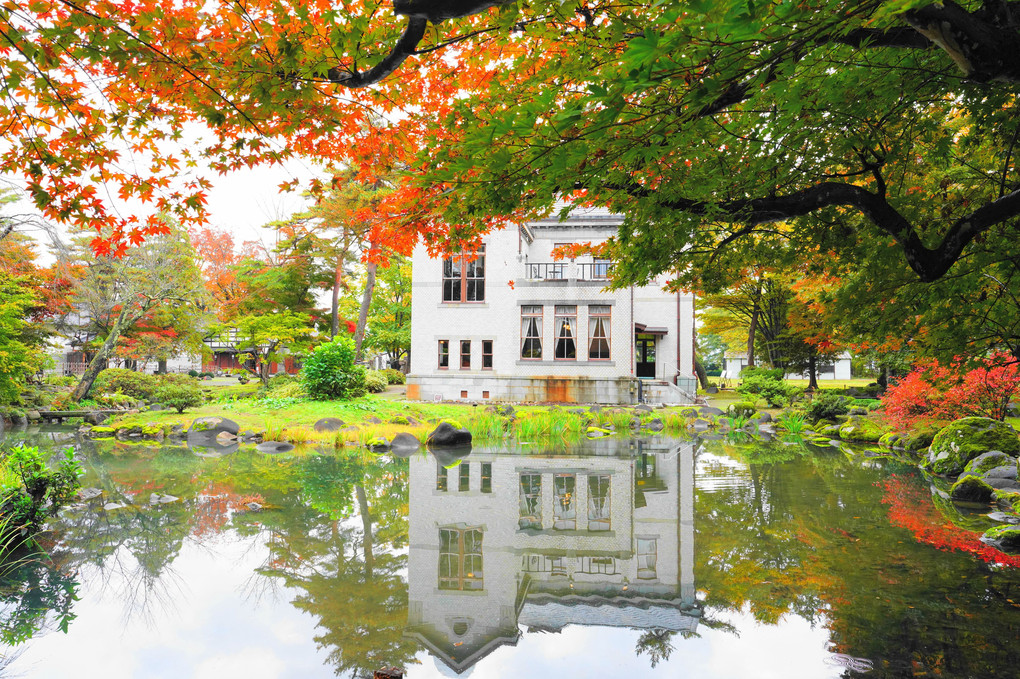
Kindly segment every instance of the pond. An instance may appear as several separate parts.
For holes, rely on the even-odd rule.
[[[56,449],[72,444],[88,472],[82,484],[103,494],[63,512],[44,539],[53,563],[26,565],[0,583],[0,638],[5,643],[2,675],[42,678],[290,678],[368,676],[380,666],[402,666],[412,678],[450,676],[705,677],[1015,677],[1020,663],[1020,557],[1008,557],[979,543],[989,508],[962,509],[944,501],[929,480],[901,462],[856,457],[834,449],[722,440],[606,439],[574,445],[477,446],[465,457],[416,453],[407,460],[386,455],[297,453],[271,456],[242,448],[229,453],[82,440],[68,429],[8,433],[7,444],[21,439]]]

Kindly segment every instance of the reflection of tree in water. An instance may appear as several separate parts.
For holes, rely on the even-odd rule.
[[[261,572],[282,578],[289,588],[304,590],[292,601],[296,607],[317,617],[321,634],[315,638],[320,648],[327,648],[337,676],[346,673],[357,676],[387,665],[405,666],[412,663],[417,646],[402,635],[407,618],[407,585],[401,573],[406,567],[406,555],[395,551],[407,543],[407,462],[402,460],[381,464],[341,456],[310,459],[303,469],[304,490],[319,514],[299,522],[276,526],[278,538],[272,545],[272,560]]]
[[[900,480],[900,495],[909,495],[903,486],[917,484],[926,491],[915,495],[931,505],[924,481],[913,468],[889,461],[883,468],[863,465],[834,450],[828,454],[818,451],[796,464],[785,464],[783,452],[713,449],[749,463],[746,469],[714,468],[706,462],[699,474],[696,501],[696,583],[706,594],[706,615],[749,610],[757,621],[773,624],[789,612],[829,628],[833,657],[870,660],[874,668],[866,676],[883,678],[920,675],[1001,677],[1014,676],[1020,655],[1013,633],[1020,625],[1020,570],[987,564],[970,554],[941,552],[915,540],[911,533],[890,523],[882,500],[890,477]],[[742,477],[743,483],[732,483],[733,475]],[[857,676],[849,664],[846,676]]]
[[[44,554],[24,555],[21,565],[0,574],[0,644],[11,648],[44,631],[53,630],[65,631],[74,617],[72,606],[77,597],[77,580],[63,570],[62,565],[48,558]]]
[[[638,655],[647,654],[652,668],[656,667],[659,662],[667,660],[675,649],[672,643],[675,632],[662,629],[646,630],[639,638],[636,644],[635,651]]]

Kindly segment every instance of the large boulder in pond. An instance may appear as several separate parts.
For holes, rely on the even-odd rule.
[[[454,427],[453,424],[443,421],[428,435],[427,444],[428,448],[470,447],[472,442],[472,435],[467,429]]]
[[[998,450],[994,450],[979,455],[967,463],[964,469],[964,473],[979,476],[983,476],[988,472],[998,467],[1008,466],[1012,466],[1014,472],[1012,477],[1016,479],[1016,471],[1017,463],[1016,459]],[[1000,474],[996,474],[1001,478],[1006,478]]]
[[[922,468],[939,475],[957,475],[963,472],[968,462],[989,451],[999,451],[1015,458],[1020,452],[1020,437],[1010,424],[983,417],[967,417],[953,422],[941,430],[935,437],[929,449],[927,457],[921,463]]]
[[[1000,526],[992,528],[986,531],[980,540],[1002,551],[1011,553],[1020,552],[1020,526],[1014,526]]]
[[[392,454],[398,457],[405,458],[409,457],[419,450],[420,446],[419,440],[413,435],[405,432],[402,432],[395,435],[390,445]]]
[[[201,436],[206,438],[215,439],[222,431],[236,436],[240,430],[238,423],[223,417],[214,416],[199,418],[193,421],[188,431],[189,438]]]
[[[950,494],[951,499],[959,501],[977,502],[979,503],[990,502],[993,496],[995,489],[981,478],[973,476],[963,476],[951,487]]]
[[[866,443],[878,443],[884,432],[878,425],[867,419],[860,417],[852,417],[841,425],[838,430],[839,436],[843,441]]]

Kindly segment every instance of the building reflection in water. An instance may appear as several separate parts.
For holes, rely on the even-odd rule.
[[[610,626],[693,634],[699,619],[693,579],[694,551],[694,442],[605,440],[589,442],[579,454],[556,450],[544,455],[477,449],[459,462],[419,455],[410,460],[409,617],[405,635],[417,639],[441,662],[459,675],[497,648],[518,643],[521,625],[530,631],[558,632],[569,624]]]

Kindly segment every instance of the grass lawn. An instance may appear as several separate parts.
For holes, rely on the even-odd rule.
[[[819,379],[818,384],[820,389],[832,388],[863,387],[875,383],[877,378],[854,378],[846,380],[827,380]],[[810,380],[804,379],[786,379],[785,382],[798,387],[807,388]]]

